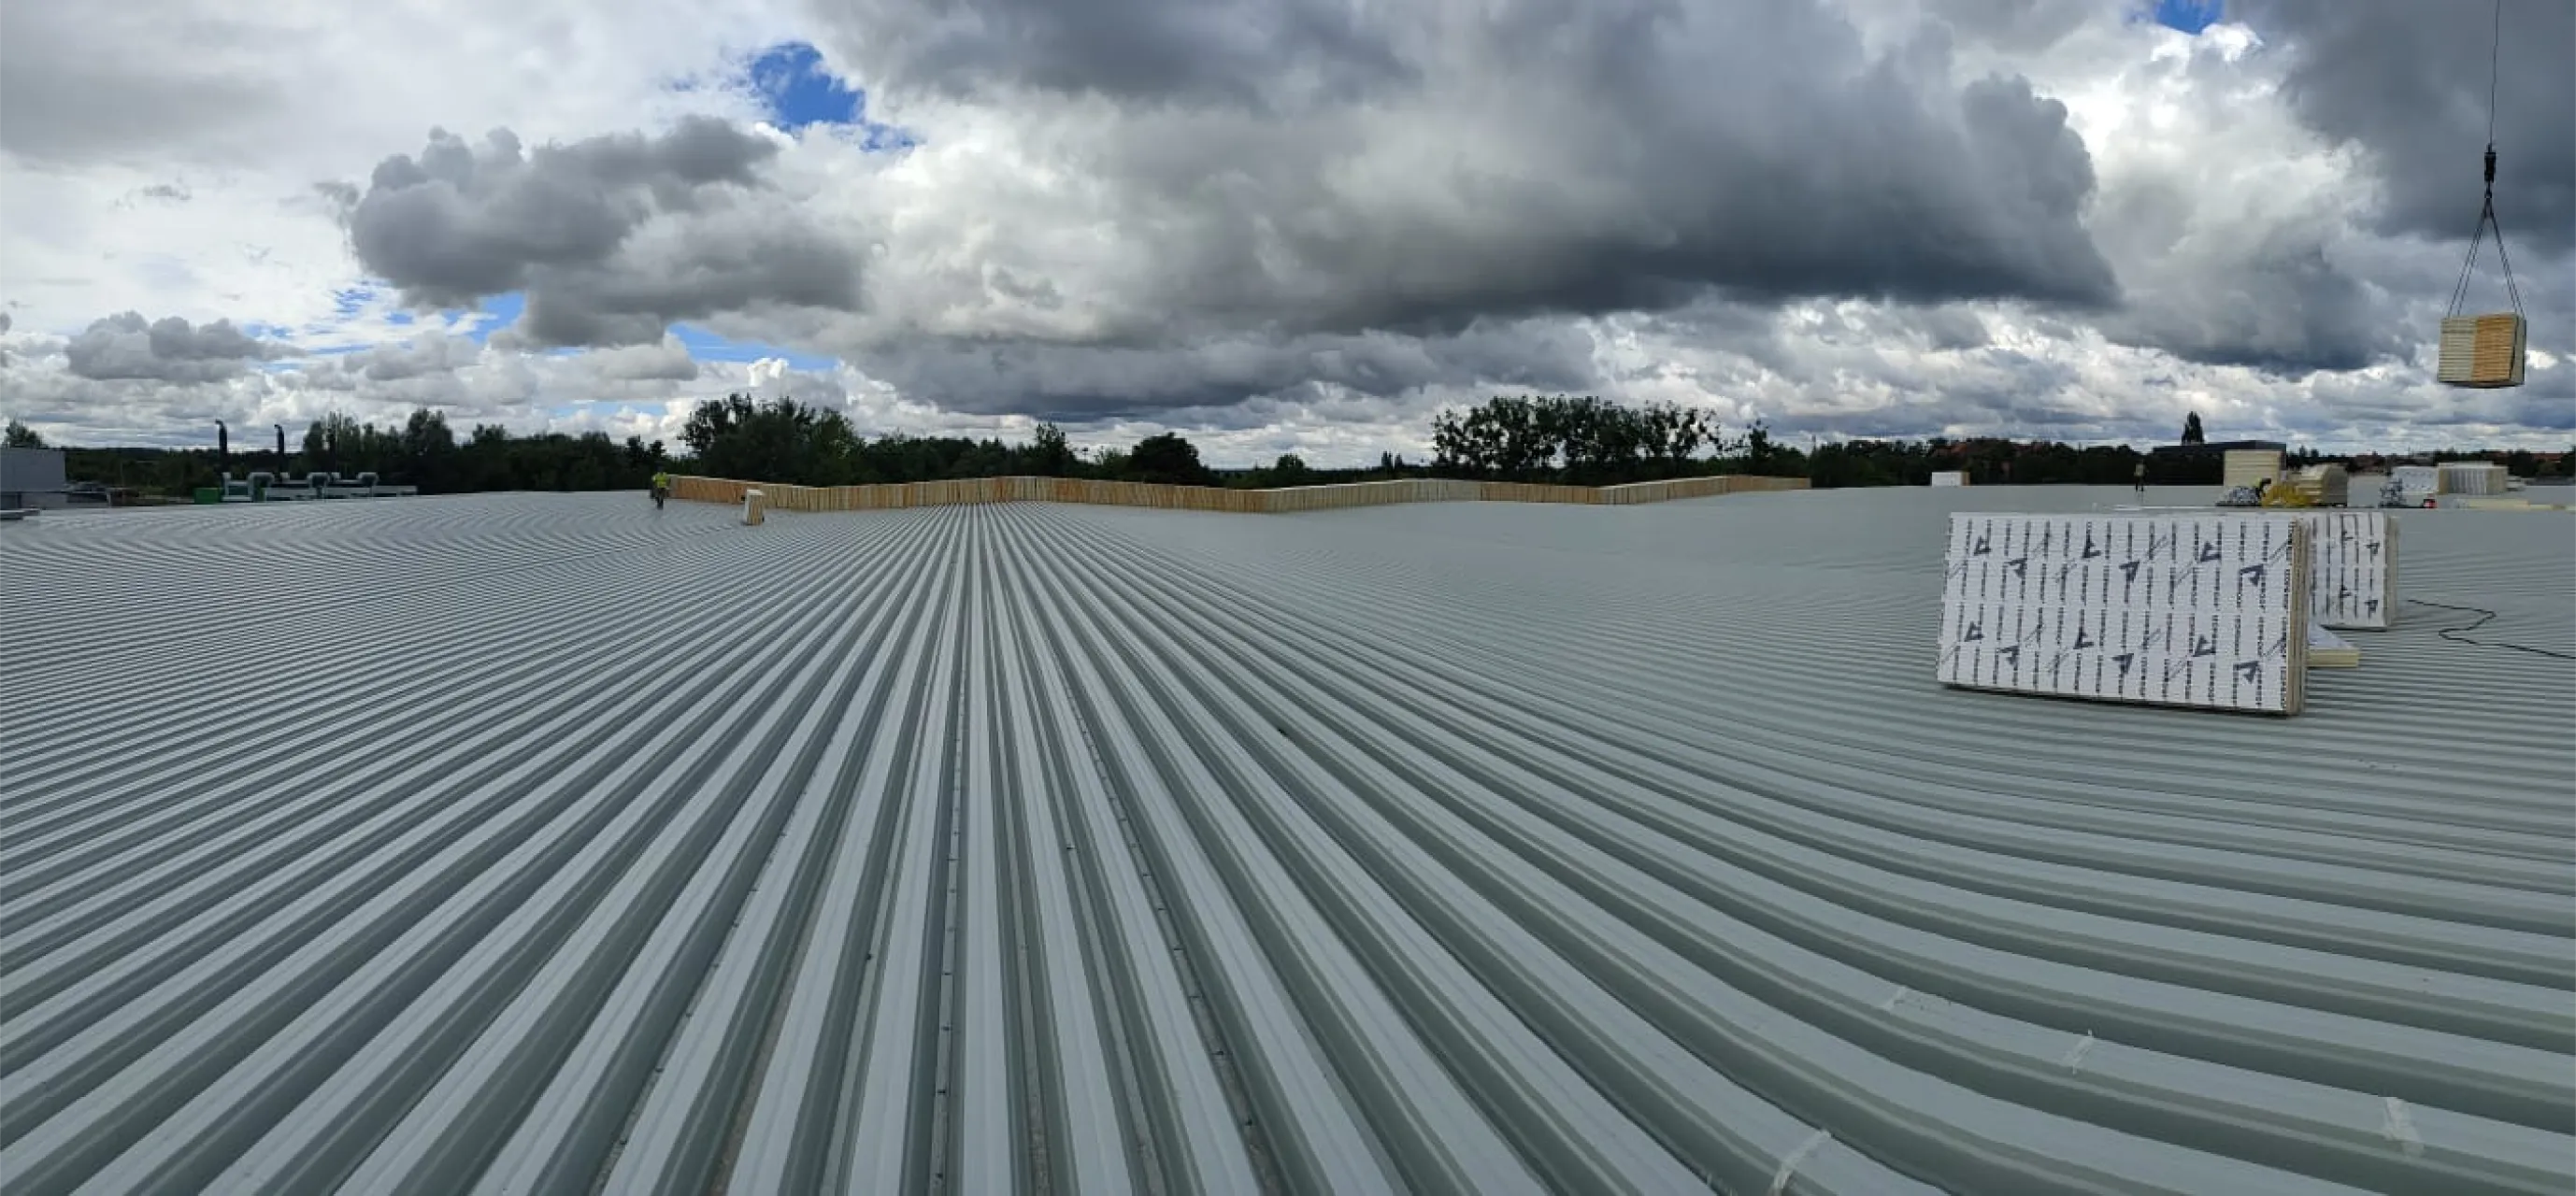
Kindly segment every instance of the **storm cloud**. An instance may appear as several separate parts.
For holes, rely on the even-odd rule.
[[[1518,389],[1579,389],[1595,381],[1590,335],[1560,322],[1478,324],[1455,335],[1421,338],[1389,334],[1311,335],[1277,341],[1253,335],[1203,339],[1178,348],[1061,345],[1022,340],[998,344],[937,340],[887,350],[871,357],[871,373],[911,395],[935,396],[942,406],[972,414],[1018,414],[1073,423],[1144,417],[1171,410],[1213,408],[1320,386],[1372,396],[1394,396],[1433,387],[1500,386]]]
[[[668,437],[694,398],[745,385],[844,407],[871,429],[1024,429],[1046,417],[1099,444],[1165,427],[1210,432],[1212,445],[1333,462],[1415,451],[1429,411],[1501,392],[1552,391],[1696,404],[1735,428],[1756,417],[1787,434],[2032,434],[2168,440],[2192,409],[2219,435],[2402,438],[2408,412],[2441,412],[2445,436],[2562,425],[2576,372],[2574,31],[2564,0],[2506,0],[2498,200],[2533,324],[2530,384],[2514,395],[2461,396],[2432,382],[2430,344],[2475,212],[2490,29],[2486,4],[2237,0],[2200,36],[2158,26],[2143,0],[1219,0],[715,0],[711,3],[470,0],[455,14],[378,8],[242,15],[211,0],[149,0],[99,19],[0,8],[0,201],[0,291],[13,299],[7,401],[32,411],[130,411],[127,427],[214,411],[431,405],[539,427],[609,404]],[[866,127],[800,117],[746,65],[779,39],[865,97]],[[57,65],[87,56],[132,85],[85,107]],[[129,309],[233,317],[163,341]],[[264,368],[253,334],[311,349],[295,368]],[[185,179],[187,203],[151,202],[146,185]],[[506,328],[462,310],[520,309]]]
[[[857,263],[851,248],[816,231],[777,205],[752,203],[767,186],[760,169],[780,151],[777,143],[711,118],[691,117],[661,135],[615,134],[527,151],[509,130],[496,130],[478,147],[436,128],[420,156],[391,156],[375,168],[367,189],[337,188],[352,246],[363,266],[394,284],[406,301],[426,307],[460,307],[515,290],[527,293],[528,319],[515,331],[535,346],[651,344],[673,321],[772,304],[842,306],[856,302]]]
[[[2091,155],[2060,104],[2015,75],[1960,71],[1944,25],[1877,47],[1840,11],[1812,0],[1746,5],[1556,0],[1356,6],[1322,0],[1206,8],[1113,1],[980,0],[946,8],[875,0],[830,8],[836,58],[886,96],[892,121],[917,112],[933,130],[886,197],[909,237],[973,252],[923,252],[899,237],[870,267],[866,308],[828,347],[925,400],[978,411],[1024,396],[1029,408],[1138,411],[1263,395],[1300,380],[1388,395],[1459,373],[1443,344],[1478,329],[1680,308],[1709,299],[1760,306],[1824,296],[1917,305],[2016,300],[2085,313],[2116,308],[2122,291],[2085,220],[2097,186]],[[1438,366],[1351,377],[1304,364],[1335,338],[1392,338]],[[1037,35],[1072,28],[1117,32],[1117,42]],[[1589,369],[1552,368],[1535,375],[1580,385]]]
[[[2285,92],[2301,118],[2320,132],[2365,150],[2380,190],[2379,227],[2386,231],[2440,240],[2467,239],[2478,218],[2492,85],[2494,134],[2500,157],[2495,203],[2511,245],[2528,247],[2527,263],[2562,254],[2576,244],[2576,60],[2576,5],[2564,0],[2503,0],[2500,11],[2490,3],[2426,3],[2421,0],[2232,0],[2230,17],[2249,21],[2283,43],[2292,60]]]
[[[293,354],[287,347],[253,338],[225,319],[198,326],[176,316],[148,322],[141,314],[129,311],[94,321],[85,330],[71,338],[64,351],[70,372],[80,377],[97,381],[142,380],[181,383],[217,382],[240,376],[254,363]]]

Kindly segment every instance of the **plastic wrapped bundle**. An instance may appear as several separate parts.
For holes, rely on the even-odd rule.
[[[2451,316],[2442,321],[2437,377],[2445,385],[2474,388],[2498,388],[2524,385],[2528,325],[2519,313]]]

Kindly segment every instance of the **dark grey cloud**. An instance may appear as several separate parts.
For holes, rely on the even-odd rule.
[[[1152,348],[1049,344],[1024,340],[996,343],[929,339],[875,353],[858,363],[872,376],[895,385],[908,395],[969,414],[1022,414],[1072,423],[1228,407],[1286,392],[1308,393],[1318,386],[1344,388],[1364,396],[1393,396],[1427,387],[1477,384],[1548,390],[1582,389],[1596,381],[1591,336],[1568,323],[1475,324],[1455,335],[1424,338],[1387,334],[1311,335],[1277,340],[1249,335]]]
[[[868,33],[857,60],[870,86],[956,97],[998,87],[1154,101],[1174,99],[1264,108],[1299,89],[1357,95],[1409,79],[1414,73],[1352,5],[1314,0],[1211,0],[1183,5],[1160,0],[1089,0],[1077,4],[1042,0],[979,0],[967,4],[934,5],[908,0],[835,0],[827,15]]]
[[[1727,5],[1658,0],[1525,0],[1370,7],[1292,0],[1263,20],[1310,20],[1399,63],[1359,100],[1325,94],[1283,118],[1246,125],[1188,77],[1111,56],[1086,61],[1094,90],[1124,103],[1109,121],[1045,148],[1114,196],[1154,242],[1126,247],[1156,260],[1169,310],[1233,328],[1273,324],[1291,332],[1452,331],[1480,318],[1668,308],[1715,290],[1754,300],[1834,294],[1929,303],[2004,296],[2091,307],[2114,301],[2117,281],[2081,221],[2095,184],[2090,155],[2059,106],[2014,77],[1951,82],[1948,43],[1937,27],[1893,53],[1872,58],[1852,24],[1810,0]],[[906,4],[831,9],[870,78],[939,80],[1000,104],[1039,104],[1055,89],[1062,47],[1013,35],[1030,19],[1016,0],[980,0],[941,18],[905,17]],[[1122,29],[1142,19],[1154,40],[1196,36],[1228,70],[1289,85],[1311,73],[1296,55],[1238,61],[1225,51],[1227,26],[1175,5],[1141,17],[1119,0],[1045,7],[1066,22]],[[927,21],[951,33],[944,43],[887,34],[882,19]]]
[[[672,321],[772,304],[852,307],[858,294],[856,253],[796,218],[784,203],[746,206],[770,187],[761,170],[779,152],[776,143],[710,118],[692,117],[660,135],[618,134],[525,150],[515,134],[497,129],[478,147],[436,128],[420,156],[397,155],[378,164],[366,189],[325,183],[324,192],[342,203],[351,241],[362,265],[395,285],[407,303],[452,308],[516,290],[527,293],[527,320],[517,331],[524,342],[541,346],[638,344],[658,341]]]
[[[98,319],[69,341],[64,353],[71,373],[92,380],[147,380],[180,383],[218,382],[239,376],[251,369],[251,363],[293,355],[292,349],[246,335],[226,319],[198,326],[176,316],[150,322],[134,311]]]
[[[2501,153],[2496,202],[2511,245],[2527,249],[2526,266],[2539,266],[2542,254],[2563,255],[2576,243],[2576,5],[2566,0],[2502,0],[2502,53],[2495,54],[2496,9],[2491,3],[2415,0],[2234,0],[2228,14],[2286,49],[2292,63],[2286,83],[2292,106],[2310,128],[2367,150],[2385,202],[2378,216],[2384,231],[2463,242],[2475,226],[2482,191],[2481,156],[2487,140],[2491,61],[2496,61],[2495,138]]]
[[[699,377],[700,371],[698,364],[683,345],[673,339],[660,342],[598,350],[585,355],[583,360],[603,379],[623,381],[693,381]]]
[[[2318,371],[2354,370],[2405,353],[2418,338],[2403,324],[2405,306],[2367,285],[2330,253],[2330,226],[2321,217],[2257,230],[2247,226],[2248,239],[2143,265],[2130,281],[2130,304],[2098,322],[2103,334],[2118,343],[2155,348],[2201,364],[2244,366],[2294,378]],[[2153,205],[2160,193],[2150,189],[2130,196],[2132,204],[2111,217],[2116,220]]]

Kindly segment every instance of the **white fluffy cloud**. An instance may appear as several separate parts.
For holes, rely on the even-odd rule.
[[[2486,46],[2399,4],[2262,0],[2194,37],[2090,0],[1746,0],[1742,3],[1223,3],[1188,21],[1143,0],[869,0],[332,6],[148,0],[95,13],[62,4],[0,7],[0,407],[67,441],[200,440],[213,419],[294,426],[334,407],[380,421],[436,405],[452,420],[674,438],[692,400],[746,388],[844,405],[870,430],[1018,434],[1049,418],[1100,444],[1178,427],[1232,462],[1296,451],[1321,464],[1422,452],[1431,411],[1505,389],[1684,401],[1797,435],[1983,434],[2160,442],[2196,409],[2218,436],[2266,434],[2332,447],[2564,442],[2576,428],[2576,288],[2572,17],[2561,0],[2510,0],[2502,203],[2534,329],[2529,386],[2477,393],[2434,386],[2430,348],[2475,211]],[[741,67],[761,47],[808,41],[917,144],[895,153],[864,128],[773,129]],[[824,371],[693,358],[670,322],[840,362]],[[502,332],[404,303],[463,303],[521,290],[528,315]],[[2367,100],[2376,45],[2442,61],[2380,80],[2406,103]],[[2439,231],[2439,175],[2457,178],[2458,228]]]

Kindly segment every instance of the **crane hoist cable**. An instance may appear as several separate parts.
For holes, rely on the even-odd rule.
[[[2447,314],[2455,317],[2462,314],[2474,274],[2477,257],[2489,230],[2493,230],[2497,252],[2508,297],[2514,314],[2519,318],[2525,314],[2502,231],[2495,212],[2494,189],[2498,156],[2495,143],[2495,126],[2499,92],[2502,0],[2495,0],[2492,44],[2488,138],[2484,154],[2484,196],[2480,216],[2452,297]]]

